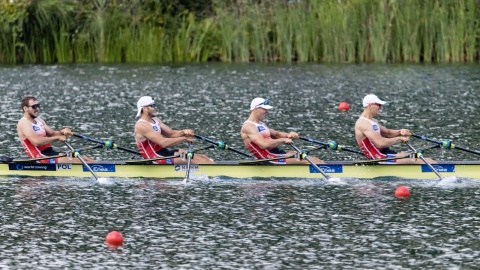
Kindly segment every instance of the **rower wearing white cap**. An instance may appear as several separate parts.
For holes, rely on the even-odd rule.
[[[177,155],[182,152],[187,152],[182,149],[167,149],[173,147],[185,142],[189,143],[193,142],[194,131],[190,129],[178,130],[174,130],[162,122],[157,116],[157,107],[153,98],[149,96],[142,96],[137,103],[137,113],[136,117],[140,117],[135,126],[135,134],[134,134],[137,146],[144,159],[158,158]],[[193,164],[213,164],[215,162],[204,155],[200,154],[194,154],[192,161]],[[157,164],[186,164],[187,160],[180,158],[173,158],[154,161]]]
[[[389,129],[379,124],[375,117],[378,116],[382,107],[387,103],[373,94],[369,94],[364,97],[362,104],[365,109],[355,124],[355,136],[358,144],[365,156],[369,159],[377,159],[394,158],[398,156],[404,156],[408,154],[406,152],[398,153],[388,148],[394,144],[406,142],[409,140],[408,135],[412,133],[407,129],[403,129],[397,130]],[[416,163],[423,164],[423,160],[399,159],[393,159],[387,162],[402,164],[412,164]],[[427,161],[434,163],[434,161],[427,157]]]
[[[269,128],[262,122],[269,110],[273,108],[266,99],[260,98],[256,98],[251,101],[250,108],[251,112],[249,118],[243,124],[240,133],[246,147],[257,159],[263,159],[278,158],[295,154],[297,152],[286,152],[278,148],[278,146],[286,144],[288,145],[293,143],[293,139],[298,139],[299,135],[295,132],[285,133]],[[277,164],[308,164],[308,160],[299,160],[292,158],[287,159],[282,159],[270,162]],[[324,162],[315,157],[309,156],[312,161],[316,164],[323,164]]]

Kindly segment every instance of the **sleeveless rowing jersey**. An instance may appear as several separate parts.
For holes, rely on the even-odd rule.
[[[382,149],[377,148],[373,143],[368,137],[366,137],[362,140],[358,141],[357,142],[360,148],[364,154],[368,159],[381,159],[395,157],[395,154],[390,154],[382,153]],[[377,122],[368,119],[364,117],[360,117],[363,119],[371,123],[372,125],[373,130],[381,136],[381,132],[380,127]],[[394,160],[390,161],[388,161],[393,163],[396,161]]]
[[[163,149],[161,146],[147,139],[141,142],[136,139],[136,143],[139,150],[139,151],[144,159],[157,158],[163,157],[157,153]],[[153,123],[149,122],[142,119],[138,120],[137,123],[141,121],[149,123],[154,131],[160,133],[161,135],[161,130],[158,119],[153,118],[151,119],[155,122]],[[172,159],[166,159],[162,160],[152,161],[156,164],[174,164],[174,160]]]
[[[285,156],[284,154],[280,154],[273,152],[273,150],[277,150],[277,148],[271,149],[263,149],[261,148],[253,142],[252,141],[249,143],[244,142],[246,147],[257,159],[261,159],[276,158]],[[268,128],[263,122],[257,123],[248,120],[244,122],[246,123],[250,123],[254,124],[257,128],[258,132],[266,139],[271,139],[271,135],[269,130]],[[286,164],[286,160],[282,159],[281,160],[271,161],[270,162],[270,163],[277,164]]]
[[[44,157],[47,155],[42,154],[42,151],[52,147],[51,144],[47,144],[40,146],[35,146],[27,139],[23,140],[21,143],[27,155],[31,158],[37,158]],[[39,118],[34,118],[35,123],[30,123],[32,124],[32,128],[36,134],[42,137],[47,137],[45,127],[43,123]],[[49,159],[38,161],[40,163],[57,163],[58,159],[54,158],[50,159]]]

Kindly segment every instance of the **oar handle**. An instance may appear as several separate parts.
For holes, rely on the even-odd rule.
[[[73,147],[66,141],[64,141],[65,145],[75,154],[75,157],[79,159],[82,163],[90,172],[94,177],[97,181],[98,180],[98,176],[96,174],[91,168],[85,161],[81,156],[80,153],[76,152],[75,151]]]

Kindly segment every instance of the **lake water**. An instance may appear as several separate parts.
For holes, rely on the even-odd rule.
[[[59,178],[0,178],[0,200],[2,220],[0,224],[0,268],[82,268],[269,269],[468,269],[475,268],[480,257],[480,195],[478,182],[466,179],[436,181],[390,178],[371,180],[347,179],[343,185],[329,184],[320,179],[204,179],[185,186],[179,178],[166,181],[155,179],[111,179],[102,185],[91,179]],[[157,101],[160,118],[174,129],[193,128],[199,135],[228,142],[231,147],[244,151],[239,135],[240,126],[248,116],[250,100],[258,96],[267,98],[275,108],[267,116],[267,125],[278,130],[295,130],[301,135],[323,141],[334,141],[357,149],[353,133],[353,125],[362,110],[361,101],[365,94],[374,93],[390,103],[383,108],[379,121],[389,128],[408,128],[418,134],[437,139],[451,139],[459,146],[479,150],[480,65],[313,65],[190,64],[165,66],[125,65],[0,66],[1,121],[3,134],[0,139],[0,155],[25,156],[16,136],[16,123],[21,116],[20,99],[26,95],[36,95],[42,105],[42,117],[54,128],[70,127],[74,132],[103,140],[113,139],[120,146],[134,149],[133,129],[138,97],[151,94]],[[435,149],[424,154],[438,160],[478,160],[478,156],[457,150]],[[92,150],[86,155],[99,159],[130,159],[130,154],[119,151]],[[322,150],[314,154],[325,160],[351,160],[360,158],[354,154]],[[122,248],[108,248],[104,237],[112,230],[121,231],[126,241]],[[236,153],[213,150],[206,153],[216,160],[240,159]],[[413,195],[407,200],[396,199],[393,195],[398,185],[406,185]],[[342,100],[351,104],[351,110],[346,113],[339,112],[337,106]],[[71,143],[77,148],[91,144],[73,137]],[[412,145],[419,147],[428,146],[428,142],[412,139]],[[298,142],[298,146],[307,147],[306,143]],[[405,150],[400,144],[395,150]]]

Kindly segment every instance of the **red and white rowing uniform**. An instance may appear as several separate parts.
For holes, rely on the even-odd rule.
[[[364,154],[368,159],[381,159],[395,157],[395,154],[388,154],[382,153],[382,149],[377,148],[373,143],[368,137],[366,137],[362,140],[358,141],[357,142],[360,148]],[[359,117],[371,123],[372,125],[373,130],[380,136],[381,136],[381,132],[379,124],[376,122],[371,120],[364,117]],[[390,162],[395,163],[395,160],[390,160],[392,161],[387,161]]]
[[[41,152],[49,148],[52,148],[51,144],[48,144],[40,146],[35,146],[27,139],[23,140],[21,143],[27,155],[31,158],[38,158],[47,156]],[[46,132],[45,127],[43,123],[39,118],[37,118],[33,119],[35,123],[32,123],[32,127],[35,133],[38,135],[42,137],[46,137]],[[59,159],[55,158],[51,158],[53,159],[40,160],[39,163],[45,163],[43,164],[52,163],[57,163]]]
[[[264,159],[284,157],[286,155],[284,154],[275,153],[274,151],[278,151],[278,148],[268,149],[263,149],[261,148],[252,141],[249,143],[245,143],[246,148],[258,159]],[[262,135],[264,139],[271,139],[271,135],[269,130],[268,128],[263,122],[257,123],[248,120],[244,122],[246,123],[250,123],[254,124],[257,128],[258,132]],[[277,164],[286,164],[286,160],[284,159],[280,159],[282,160],[270,161],[270,163]]]
[[[161,151],[163,148],[159,145],[147,139],[141,142],[136,139],[136,143],[139,150],[141,154],[144,159],[156,158],[160,158],[164,156],[158,154],[157,152]],[[161,129],[159,123],[159,121],[154,118],[151,119],[155,122],[153,123],[149,122],[142,119],[138,119],[137,123],[141,121],[149,123],[151,125],[153,130],[161,134]],[[174,160],[172,159],[163,159],[165,160],[152,161],[156,164],[174,164]]]

